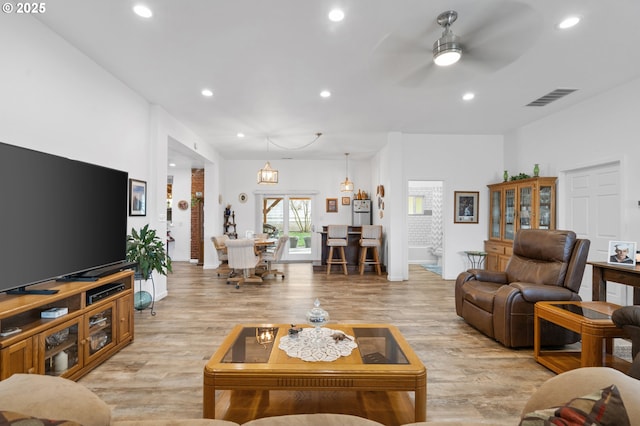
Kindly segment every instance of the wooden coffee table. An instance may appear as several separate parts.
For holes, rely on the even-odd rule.
[[[534,309],[534,356],[537,362],[557,373],[561,373],[573,369],[583,367],[605,366],[612,367],[625,372],[629,366],[628,362],[613,356],[613,338],[627,337],[626,333],[612,322],[611,314],[621,306],[611,303],[598,301],[586,302],[565,302],[536,302]],[[545,320],[581,335],[581,345],[580,350],[542,350],[541,345],[541,320]]]
[[[280,339],[288,334],[289,324],[251,324],[235,326],[204,368],[203,395],[203,418],[215,418],[215,390],[253,390],[257,391],[280,390],[306,390],[323,391],[327,390],[356,391],[404,391],[415,392],[415,422],[426,421],[426,368],[395,326],[386,324],[330,324],[325,327],[353,336],[358,345],[349,356],[343,356],[331,362],[311,362],[289,356],[278,347]],[[256,328],[274,328],[275,340],[268,344],[259,344],[256,337]]]

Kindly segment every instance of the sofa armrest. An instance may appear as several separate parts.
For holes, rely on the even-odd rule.
[[[16,412],[39,418],[74,421],[85,426],[109,426],[111,422],[111,411],[108,405],[90,390],[81,384],[61,377],[44,375],[17,373],[0,382],[0,409]]]
[[[541,301],[562,301],[579,300],[576,293],[566,288],[558,286],[537,284],[522,282],[513,282],[509,285],[519,290],[525,300],[530,303],[535,303]]]
[[[638,398],[640,391],[640,381],[628,376],[621,372],[607,367],[584,367],[565,372],[551,378],[542,384],[538,389],[529,399],[522,411],[522,416],[533,411],[564,405],[572,399],[582,396],[614,384],[618,387],[629,418],[632,425],[640,424],[640,405]]]

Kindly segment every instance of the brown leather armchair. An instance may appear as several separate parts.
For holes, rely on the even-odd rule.
[[[526,347],[533,346],[534,336],[533,326],[534,306],[537,301],[577,301],[582,300],[578,294],[584,271],[590,244],[590,240],[578,239],[574,231],[556,230],[520,230],[515,237],[513,247],[513,254],[507,265],[505,272],[471,269],[460,274],[456,280],[455,293],[456,313],[468,323],[490,337],[508,347]],[[544,322],[541,332],[541,345],[546,346],[558,346],[578,342],[579,335],[552,324]]]

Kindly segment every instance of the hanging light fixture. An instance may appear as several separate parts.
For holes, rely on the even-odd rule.
[[[354,184],[353,182],[349,180],[348,173],[348,157],[349,153],[345,153],[346,161],[346,176],[345,181],[341,182],[340,187],[341,192],[353,192],[354,190]]]
[[[462,48],[459,37],[452,32],[450,27],[457,18],[457,12],[453,11],[446,11],[439,15],[437,19],[438,24],[444,29],[442,36],[433,44],[433,60],[436,65],[443,66],[448,66],[457,62],[462,57]]]
[[[269,160],[267,161],[264,167],[258,171],[257,176],[257,184],[278,184],[278,170],[271,168]],[[267,137],[267,156],[269,151],[269,140]]]

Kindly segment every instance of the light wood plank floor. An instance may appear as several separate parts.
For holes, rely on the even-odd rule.
[[[535,362],[530,349],[518,350],[507,349],[476,331],[454,313],[454,283],[414,265],[410,267],[410,281],[390,282],[369,272],[365,276],[313,273],[310,264],[277,265],[286,273],[286,278],[269,279],[265,284],[247,284],[237,290],[214,272],[188,263],[174,263],[174,272],[168,276],[168,297],[156,303],[157,316],[151,316],[148,310],[135,313],[135,342],[80,380],[111,406],[114,419],[165,418],[200,418],[202,414],[202,371],[204,365],[233,326],[238,323],[303,323],[307,311],[317,296],[333,322],[368,323],[393,323],[399,328],[427,368],[427,420],[479,421],[494,425],[513,425],[518,423],[520,411],[531,394],[540,384],[554,374]],[[325,410],[326,404],[359,405],[365,415],[389,425],[413,422],[412,394],[378,397],[372,405],[367,395],[321,395],[300,392],[281,397],[285,408],[298,412]],[[239,422],[248,417],[278,414],[256,395],[224,391],[217,396],[216,416]],[[268,404],[277,404],[272,395]]]

